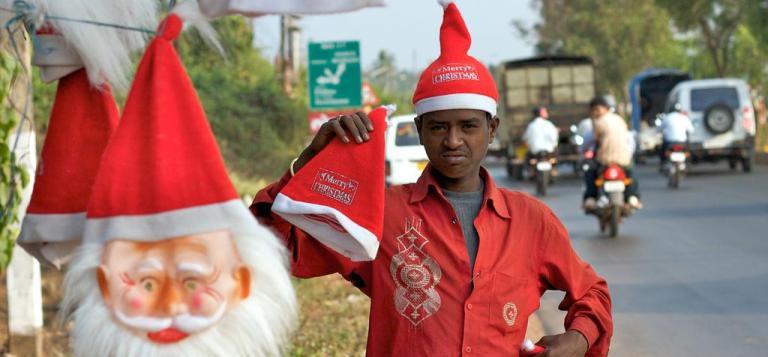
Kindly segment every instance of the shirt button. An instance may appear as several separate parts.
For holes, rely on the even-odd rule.
[[[470,346],[467,346],[465,349],[465,350],[467,353],[471,353],[472,350]]]
[[[472,310],[473,306],[471,303],[468,303],[466,307],[467,307],[468,310]]]
[[[451,223],[455,225],[457,223],[457,219],[456,218],[452,218],[451,221]]]

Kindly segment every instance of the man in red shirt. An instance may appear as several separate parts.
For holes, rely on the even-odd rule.
[[[541,356],[605,356],[608,352],[612,330],[611,304],[606,282],[578,257],[571,247],[567,231],[548,207],[530,196],[496,187],[493,179],[481,164],[500,124],[496,111],[497,91],[491,75],[483,65],[466,54],[469,44],[469,35],[455,5],[446,6],[441,36],[442,55],[423,73],[414,96],[420,139],[431,161],[416,184],[388,187],[385,196],[384,229],[378,253],[374,261],[354,262],[332,250],[270,211],[272,202],[291,177],[337,136],[350,145],[364,143],[375,129],[364,113],[340,117],[325,124],[281,180],[259,191],[250,209],[261,222],[273,228],[291,251],[291,265],[294,276],[305,278],[339,273],[371,298],[367,355],[372,356],[517,356],[524,339],[529,316],[538,309],[541,295],[551,289],[567,292],[559,308],[568,311],[565,320],[566,333],[542,338],[538,343],[548,348]]]

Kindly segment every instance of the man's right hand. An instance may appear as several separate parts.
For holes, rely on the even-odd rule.
[[[353,140],[359,144],[370,140],[370,136],[368,133],[374,130],[372,122],[364,112],[357,112],[356,114],[339,116],[330,120],[322,125],[310,144],[299,156],[293,167],[294,173],[298,172],[301,168],[330,143],[335,137],[339,137],[344,143],[349,143]]]

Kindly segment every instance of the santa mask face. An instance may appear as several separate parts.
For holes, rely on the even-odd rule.
[[[112,240],[105,245],[97,275],[101,295],[114,320],[122,327],[155,343],[164,344],[176,343],[193,334],[203,331],[219,322],[226,312],[248,297],[250,291],[251,271],[241,260],[234,241],[227,230],[150,242],[141,242],[125,240]]]

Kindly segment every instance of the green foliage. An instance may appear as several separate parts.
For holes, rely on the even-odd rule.
[[[272,67],[251,44],[252,34],[250,25],[240,17],[228,17],[216,21],[214,24],[226,53],[225,59],[203,42],[196,32],[186,33],[177,43],[177,48],[202,101],[228,167],[245,179],[260,178],[272,179],[282,174],[293,157],[297,155],[303,146],[307,131],[306,108],[301,102],[290,98],[282,92]]]
[[[734,57],[732,53],[737,34],[746,17],[748,6],[755,10],[757,1],[731,0],[689,0],[685,1],[673,0],[656,0],[657,4],[669,12],[674,23],[679,32],[689,32],[693,34],[697,44],[709,57],[710,62],[714,67],[717,76],[722,77],[732,75],[731,68],[738,68],[732,61]]]
[[[23,195],[23,189],[29,181],[28,173],[19,165],[15,153],[10,149],[13,145],[11,135],[19,123],[19,118],[16,112],[9,106],[5,104],[10,94],[13,83],[20,71],[20,64],[6,52],[0,52],[0,205],[1,209],[0,214],[0,271],[4,270],[10,260],[15,240],[18,234],[19,219],[18,214],[18,208]]]
[[[45,138],[48,128],[50,115],[57,88],[57,81],[53,83],[44,83],[40,76],[40,71],[38,67],[33,67],[32,73],[33,75],[33,113],[37,142],[37,147],[41,148]]]

